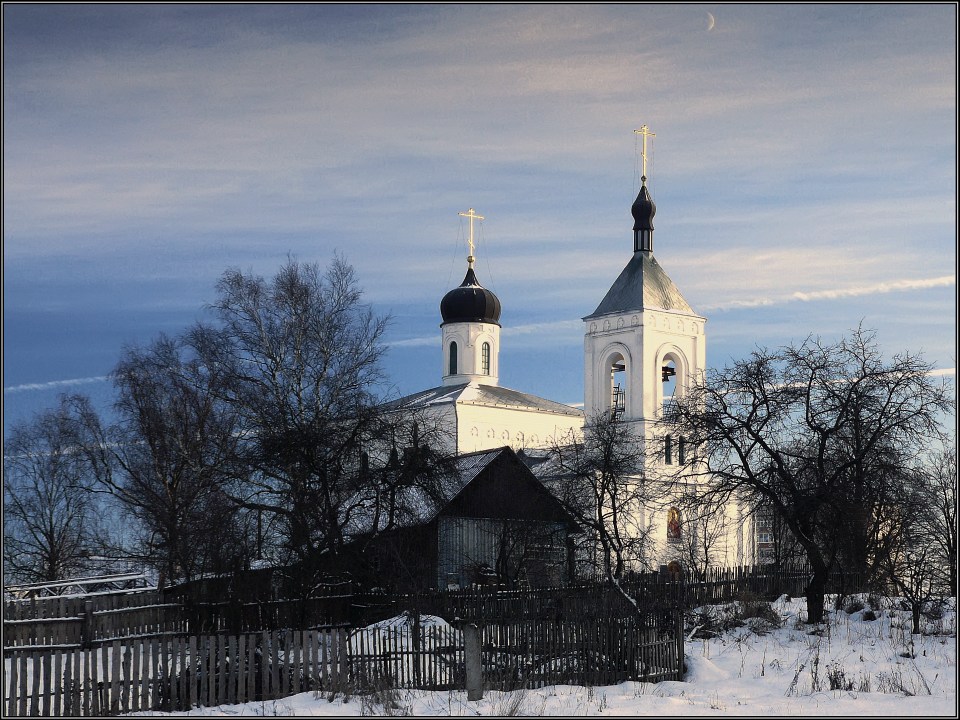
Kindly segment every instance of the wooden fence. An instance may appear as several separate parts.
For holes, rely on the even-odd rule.
[[[162,593],[153,588],[143,590],[130,590],[119,592],[108,592],[97,594],[36,598],[3,601],[3,617],[5,621],[50,618],[79,617],[89,605],[95,611],[106,611],[132,607],[142,607],[166,603]]]
[[[88,645],[93,642],[122,637],[132,637],[167,634],[183,634],[191,630],[178,604],[174,604],[122,607],[117,609],[94,611],[90,605],[77,616],[11,620],[3,619],[3,644],[5,648],[74,645]]]
[[[89,643],[98,640],[164,634],[238,633],[289,628],[303,629],[342,626],[360,627],[407,611],[437,615],[450,621],[463,620],[477,621],[597,619],[636,615],[637,607],[608,585],[594,583],[532,590],[505,590],[494,586],[404,595],[392,595],[350,592],[348,585],[330,586],[323,595],[305,600],[287,600],[200,602],[168,596],[166,601],[155,591],[87,597],[39,599],[4,603],[4,646],[63,645]],[[709,570],[702,578],[682,578],[666,573],[644,573],[624,580],[620,585],[639,607],[641,615],[663,616],[678,607],[693,607],[751,596],[770,600],[784,593],[794,596],[803,596],[810,572],[804,567],[779,569],[759,566]],[[833,572],[826,592],[858,592],[866,590],[859,574]]]
[[[684,604],[689,607],[726,602],[747,596],[753,596],[759,599],[772,600],[784,593],[793,597],[803,597],[812,571],[804,566],[777,568],[766,566],[744,566],[730,568],[710,568],[700,577],[688,577],[684,579]],[[829,576],[825,592],[829,594],[864,592],[868,590],[862,573],[832,571]]]
[[[511,620],[547,620],[620,618],[637,615],[656,615],[682,606],[684,601],[684,587],[666,576],[652,575],[640,582],[636,581],[622,583],[623,592],[603,583],[520,590],[507,590],[493,586],[478,586],[466,589],[398,595],[358,593],[353,596],[352,624],[362,625],[409,611],[440,616],[448,620],[468,620],[480,622]]]
[[[112,608],[89,600],[64,604],[62,616],[35,615],[28,606],[26,613],[17,603],[8,603],[10,615],[5,612],[3,626],[3,647],[80,644],[109,639],[166,634],[206,634],[230,631],[235,633],[290,628],[314,628],[321,626],[347,625],[353,596],[349,594],[300,600],[282,600],[247,603],[232,602],[183,604],[176,602],[159,603],[140,606],[117,602],[118,607]]]
[[[675,627],[668,629],[647,626],[625,618],[602,621],[575,621],[524,623],[519,622],[489,624],[481,627],[482,668],[485,687],[498,689],[535,688],[557,684],[566,684],[590,686],[615,684],[627,680],[654,682],[665,680],[681,680],[683,676],[683,622],[678,614]]]
[[[7,716],[99,716],[146,710],[182,711],[195,707],[274,699],[306,691],[352,690],[359,693],[386,685],[403,688],[442,689],[464,688],[466,659],[462,631],[451,625],[403,626],[295,631],[116,639],[88,649],[73,647],[15,648],[5,650],[3,709]],[[680,624],[670,633],[621,620],[599,621],[523,622],[489,624],[481,626],[481,663],[487,688],[511,689],[561,683],[596,685],[631,679],[651,681],[682,678],[683,638]]]
[[[179,636],[116,640],[89,649],[74,648],[15,649],[4,651],[4,708],[6,716],[99,716],[146,710],[182,711],[193,707],[274,699],[305,691],[338,687],[347,675],[347,631],[272,631],[234,635]]]

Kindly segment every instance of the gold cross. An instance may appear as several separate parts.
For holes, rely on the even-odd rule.
[[[486,219],[482,216],[476,214],[473,208],[470,208],[467,213],[459,212],[457,215],[470,218],[469,241],[469,246],[468,265],[472,267],[475,259],[473,255],[474,251],[473,222],[475,219],[480,220]]]
[[[642,179],[646,181],[647,145],[647,137],[654,137],[655,133],[651,132],[646,124],[643,124],[640,129],[634,131],[636,134],[643,135],[641,156],[642,160]]]

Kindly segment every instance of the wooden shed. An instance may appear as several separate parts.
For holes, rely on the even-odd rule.
[[[402,526],[354,544],[355,572],[364,576],[364,582],[395,590],[460,587],[478,584],[537,587],[562,583],[571,576],[571,536],[578,531],[575,521],[509,446],[461,455],[456,460],[456,478],[449,488],[448,495],[439,501],[423,499],[416,514]],[[418,506],[416,499],[408,498],[408,505]]]

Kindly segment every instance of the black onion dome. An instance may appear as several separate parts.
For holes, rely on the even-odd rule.
[[[480,286],[472,267],[469,268],[461,285],[445,294],[440,303],[440,309],[443,323],[462,322],[479,322],[490,323],[499,325],[501,309],[500,301],[493,292]]]
[[[644,181],[641,187],[637,197],[632,206],[631,211],[635,221],[634,227],[634,231],[645,230],[654,230],[653,219],[656,212],[656,207],[650,196],[649,192]]]

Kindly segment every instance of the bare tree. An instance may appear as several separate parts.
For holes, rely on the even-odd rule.
[[[645,506],[651,502],[653,495],[644,475],[644,453],[642,445],[626,423],[619,422],[608,413],[601,413],[588,420],[582,437],[570,436],[555,443],[552,449],[554,467],[544,481],[597,547],[598,570],[612,583],[617,584],[627,570],[648,565],[649,526],[643,524]]]
[[[93,412],[89,401],[84,395],[61,396],[57,408],[38,413],[31,421],[15,425],[5,445],[4,466],[4,581],[40,582],[61,580],[91,570],[106,540],[104,526],[100,521],[101,513],[92,490],[95,475],[82,448],[85,442],[85,418]]]
[[[364,303],[354,270],[339,257],[326,270],[290,259],[271,280],[234,270],[226,271],[218,284],[217,327],[198,326],[192,333],[193,343],[209,366],[220,368],[228,378],[222,396],[238,416],[240,431],[236,457],[250,473],[231,487],[231,497],[242,506],[268,515],[277,534],[278,562],[295,564],[301,593],[308,594],[329,558],[341,552],[356,527],[380,527],[380,518],[370,521],[370,512],[390,512],[390,488],[375,482],[370,455],[390,446],[391,428],[397,425],[380,400],[384,378],[381,362],[385,347],[381,341],[389,319],[376,316]]]
[[[702,491],[721,502],[733,498],[751,505],[767,503],[803,548],[812,573],[807,592],[808,621],[815,624],[823,619],[825,588],[830,568],[848,543],[857,542],[853,558],[869,544],[862,539],[883,522],[882,513],[907,475],[896,470],[910,454],[938,433],[938,417],[954,405],[948,389],[929,375],[931,366],[918,357],[905,353],[885,362],[871,334],[859,331],[833,345],[809,338],[799,346],[788,346],[776,352],[757,350],[747,359],[712,374],[708,382],[696,382],[685,396],[676,400],[667,421],[690,439],[705,462],[694,471],[702,474]]]
[[[240,470],[235,461],[239,430],[235,413],[221,400],[224,377],[219,367],[203,363],[182,340],[161,335],[146,348],[126,348],[112,375],[118,395],[115,406],[117,421],[101,438],[100,482],[136,521],[136,535],[126,543],[125,553],[157,567],[162,583],[190,579],[201,573],[237,570],[249,562],[252,546],[235,503],[229,501],[222,488]]]
[[[679,501],[684,508],[683,532],[680,534],[678,546],[681,563],[695,574],[700,581],[705,581],[708,568],[722,564],[718,561],[725,548],[731,529],[732,519],[727,516],[725,504],[717,502],[716,498],[706,498],[688,495],[685,502]]]
[[[920,468],[922,502],[916,515],[911,519],[917,526],[916,530],[928,547],[939,591],[946,595],[957,595],[957,481],[956,445],[950,444],[943,450],[934,454],[930,462]]]
[[[920,619],[924,606],[932,600],[942,596],[942,586],[938,581],[940,568],[936,561],[937,547],[932,544],[921,519],[929,509],[929,497],[924,486],[916,485],[905,489],[901,496],[899,506],[887,516],[887,523],[898,540],[891,543],[880,564],[885,572],[885,578],[894,593],[903,597],[910,606],[912,621],[912,631],[915,635],[921,632]]]
[[[770,564],[777,568],[784,568],[802,563],[805,556],[803,549],[792,534],[787,525],[776,511],[768,503],[762,502],[752,510],[757,537],[758,561],[762,564]]]

